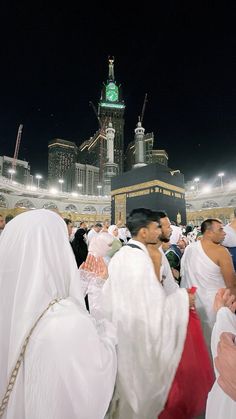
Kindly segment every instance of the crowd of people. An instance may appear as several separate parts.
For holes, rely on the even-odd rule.
[[[236,418],[236,276],[235,272],[236,218],[225,227],[219,219],[207,219],[199,227],[175,225],[164,211],[154,211],[138,207],[127,216],[126,225],[110,225],[109,220],[89,226],[83,220],[76,229],[71,220],[49,210],[32,210],[7,220],[0,216],[0,417],[27,419],[59,418],[80,419],[192,419],[200,415],[209,419]],[[194,401],[190,400],[188,383],[191,379]],[[204,357],[204,366],[197,365],[197,358]],[[193,345],[190,354],[190,339]]]

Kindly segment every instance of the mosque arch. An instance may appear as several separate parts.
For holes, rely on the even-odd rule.
[[[44,209],[51,209],[58,210],[58,209],[57,205],[53,202],[52,201],[50,202],[46,202],[43,206]]]
[[[94,206],[88,205],[82,210],[82,214],[97,214],[96,208]]]
[[[196,225],[199,226],[201,225],[204,220],[205,219],[201,216],[197,216],[196,221]]]
[[[228,204],[228,206],[236,206],[236,197],[233,197]]]
[[[219,205],[216,201],[210,200],[206,200],[208,201],[204,201],[202,205],[202,208],[214,208],[219,207]]]
[[[102,209],[102,214],[110,215],[111,213],[111,206],[107,206]]]
[[[65,207],[65,211],[68,211],[74,213],[72,212],[77,213],[78,213],[78,209],[77,209],[76,205],[72,204],[70,204]]]
[[[229,216],[228,218],[225,214],[221,213],[223,214],[220,214],[218,218],[224,223],[222,224],[227,224],[229,221]]]
[[[35,205],[29,200],[25,198],[22,199],[16,202],[15,207],[16,208],[22,208],[31,209],[35,209]]]
[[[190,203],[186,202],[186,207],[187,211],[194,211],[195,210],[194,206]]]
[[[8,207],[8,203],[5,197],[3,196],[5,195],[0,194],[0,208],[6,208]]]

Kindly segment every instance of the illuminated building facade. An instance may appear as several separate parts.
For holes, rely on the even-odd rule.
[[[77,155],[78,149],[75,143],[66,140],[60,139],[54,139],[49,142],[48,149],[48,182],[50,186],[58,182],[59,179],[63,179],[65,173],[77,160]]]

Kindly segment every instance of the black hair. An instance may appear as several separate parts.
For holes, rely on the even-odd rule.
[[[99,223],[96,223],[94,227],[98,227],[102,228],[102,224],[98,222]]]
[[[146,227],[152,222],[155,222],[160,223],[161,218],[163,218],[167,217],[167,214],[163,211],[153,211],[149,209],[145,208],[139,208],[132,210],[130,214],[128,215],[126,225],[132,236],[136,236],[141,228]]]
[[[201,227],[201,233],[204,234],[206,230],[210,230],[212,226],[213,223],[216,222],[220,224],[222,224],[221,220],[212,218],[213,219],[207,219],[202,222]]]
[[[82,228],[81,228],[77,229],[77,231],[75,233],[73,242],[74,240],[75,242],[82,239],[85,234],[86,234],[86,230]]]
[[[14,218],[15,217],[11,214],[8,214],[5,218],[5,222],[6,224]]]
[[[73,222],[72,221],[72,220],[68,218],[64,218],[64,220],[67,225]]]
[[[186,227],[185,234],[187,237],[187,234],[193,231],[193,227],[191,225],[187,225]]]

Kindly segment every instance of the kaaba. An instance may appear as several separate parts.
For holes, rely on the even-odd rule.
[[[186,209],[185,200],[184,175],[178,170],[173,170],[161,164],[156,163],[140,167],[138,167],[113,178],[111,184],[111,213],[112,223],[120,223],[125,224],[127,215],[135,208],[148,208],[154,210],[165,210],[170,220],[178,224],[186,225]]]

